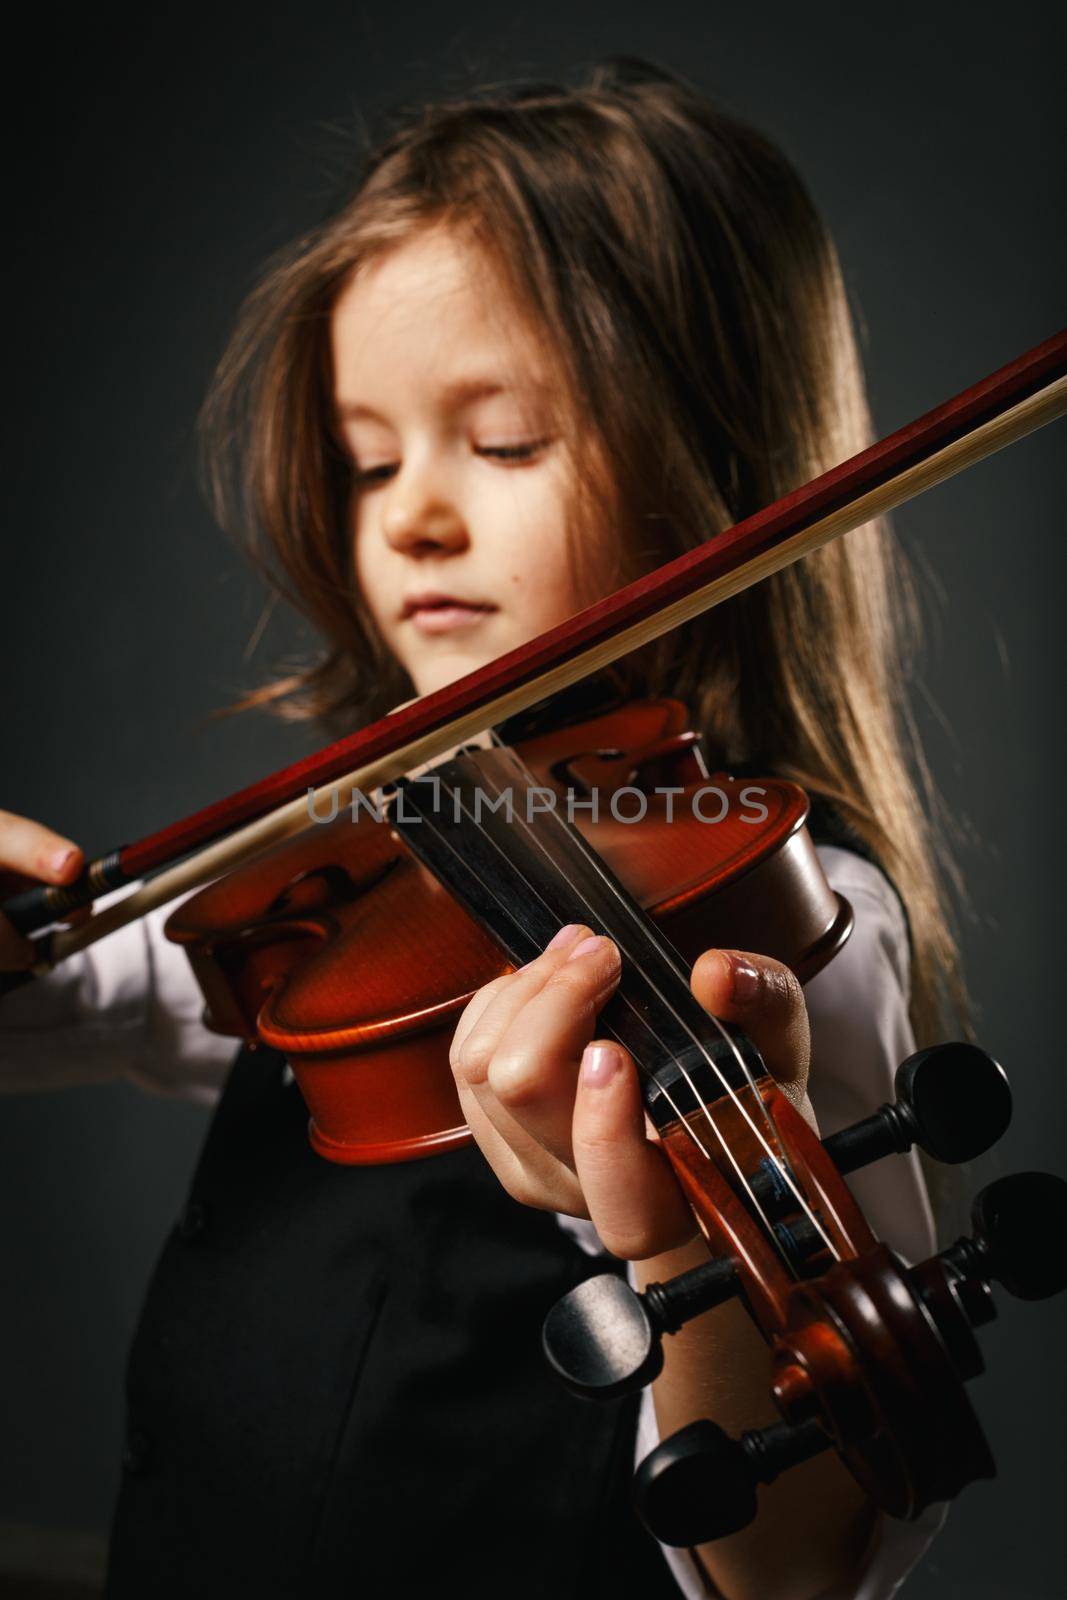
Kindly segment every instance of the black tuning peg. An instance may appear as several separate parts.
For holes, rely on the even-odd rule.
[[[897,1103],[881,1107],[875,1114],[825,1139],[824,1146],[843,1175],[892,1153],[905,1153],[915,1144],[938,1161],[955,1164],[972,1159],[994,1145],[1011,1122],[1012,1094],[1003,1068],[988,1054],[969,1043],[955,1042],[932,1047],[913,1054],[896,1071]]]
[[[662,1335],[672,1333],[696,1315],[730,1298],[737,1290],[736,1269],[731,1261],[709,1261],[664,1284],[651,1284],[639,1295],[619,1275],[608,1273],[589,1278],[557,1302],[545,1319],[541,1337],[547,1361],[571,1392],[589,1398],[610,1399],[644,1386],[657,1377],[663,1365]]]
[[[795,1427],[782,1423],[744,1433],[738,1441],[708,1420],[698,1421],[670,1436],[641,1462],[634,1479],[635,1504],[644,1523],[656,1539],[667,1545],[688,1547],[711,1541],[744,1528],[756,1518],[758,1485],[771,1482],[784,1471],[830,1447],[830,1439],[814,1419]]]
[[[1067,1288],[1067,1182],[1053,1174],[1026,1172],[1003,1177],[982,1190],[972,1203],[972,1238],[961,1238],[939,1257],[962,1280],[985,1285],[994,1280],[1022,1301],[1044,1299]]]

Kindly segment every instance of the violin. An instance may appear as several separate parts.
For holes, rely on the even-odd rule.
[[[872,1234],[844,1179],[861,1166],[917,1145],[937,1161],[964,1162],[989,1147],[1007,1127],[1012,1101],[1003,1069],[975,1046],[953,1043],[917,1053],[896,1074],[897,1101],[822,1142],[779,1090],[749,1039],[700,1008],[688,987],[689,962],[715,942],[777,956],[805,980],[823,967],[847,939],[852,913],[825,883],[806,825],[807,799],[792,783],[708,772],[683,708],[670,700],[576,709],[565,693],[640,644],[1067,409],[1067,335],[1059,335],[889,439],[509,656],[211,808],[91,864],[73,890],[28,890],[3,908],[35,941],[40,971],[144,910],[209,881],[169,919],[167,934],[186,947],[204,991],[210,1026],[284,1051],[311,1110],[310,1139],[325,1158],[352,1163],[428,1158],[467,1140],[446,1060],[451,1031],[473,991],[533,957],[566,922],[590,922],[619,945],[623,974],[597,1025],[628,1048],[640,1070],[646,1111],[708,1245],[707,1263],[638,1295],[614,1274],[588,1279],[549,1312],[543,1333],[546,1358],[575,1393],[608,1399],[656,1378],[666,1337],[713,1305],[740,1298],[768,1345],[770,1387],[782,1421],[733,1440],[705,1420],[660,1443],[637,1472],[637,1504],[650,1530],[667,1544],[696,1545],[743,1527],[756,1513],[758,1485],[830,1448],[888,1514],[909,1519],[994,1469],[964,1384],[983,1368],[975,1331],[994,1314],[992,1283],[1028,1300],[1063,1289],[1067,1184],[1048,1174],[1019,1174],[991,1186],[974,1202],[973,1236],[910,1268]],[[146,874],[155,875],[101,915],[70,930],[51,927],[68,909]],[[462,746],[488,727],[496,734],[488,750]]]
[[[965,1162],[989,1148],[1009,1124],[1012,1098],[1002,1067],[978,1048],[961,1042],[917,1053],[897,1071],[898,1102],[821,1142],[783,1095],[745,1034],[707,1014],[689,992],[689,966],[707,946],[729,941],[787,962],[804,982],[830,961],[851,933],[852,908],[827,885],[806,826],[808,799],[794,783],[707,773],[681,704],[651,700],[565,721],[554,705],[551,728],[457,755],[395,785],[385,810],[338,816],[197,894],[168,919],[167,935],[186,948],[207,1000],[210,1026],[284,1051],[310,1111],[309,1139],[326,1159],[350,1164],[426,1158],[468,1141],[447,1059],[459,1014],[480,986],[534,958],[562,925],[583,919],[614,939],[623,973],[596,1026],[628,1049],[641,1076],[646,1111],[708,1243],[708,1263],[638,1294],[613,1272],[588,1278],[547,1314],[544,1353],[568,1389],[587,1398],[611,1399],[653,1381],[663,1365],[663,1338],[725,1299],[741,1297],[769,1346],[772,1394],[784,1421],[733,1440],[707,1420],[667,1438],[640,1465],[634,1489],[648,1529],[666,1543],[690,1547],[739,1530],[756,1516],[758,1484],[830,1447],[889,1514],[910,1518],[995,1469],[963,1384],[983,1369],[974,1330],[993,1315],[992,1280],[1027,1300],[1067,1287],[1067,1266],[1050,1245],[1067,1223],[1067,1183],[1044,1173],[1001,1179],[977,1199],[974,1236],[911,1269],[873,1236],[843,1179],[848,1172],[915,1144],[939,1161]]]
[[[675,701],[642,701],[575,717],[573,696],[568,714],[558,702],[540,713],[553,724],[505,746],[471,750],[398,787],[387,808],[344,811],[186,900],[167,922],[166,935],[186,950],[207,1002],[205,1020],[216,1031],[283,1051],[311,1111],[310,1142],[326,1158],[350,1164],[422,1158],[471,1141],[446,1060],[455,1025],[475,990],[535,956],[564,922],[556,921],[557,892],[535,865],[551,867],[573,836],[562,820],[569,808],[595,854],[596,872],[616,876],[688,964],[717,939],[776,956],[805,979],[821,969],[849,935],[852,911],[827,885],[805,825],[808,801],[795,783],[708,775],[684,708]],[[502,878],[499,854],[514,863],[517,831],[536,844],[536,858],[523,879]],[[572,906],[591,916],[595,886],[587,873]],[[490,907],[478,921],[468,915],[472,894]],[[451,862],[457,856],[468,869],[460,880]]]

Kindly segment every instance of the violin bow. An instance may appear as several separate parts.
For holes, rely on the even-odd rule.
[[[150,836],[98,857],[70,887],[36,886],[11,897],[1,909],[22,933],[35,933],[106,892],[143,880],[130,893],[78,925],[37,935],[33,972],[40,973],[153,909],[223,874],[310,825],[312,813],[332,815],[358,792],[366,794],[630,653],[851,530],[870,522],[1059,417],[1067,410],[1067,331],[1062,331],[942,405],[760,511],[484,667]]]

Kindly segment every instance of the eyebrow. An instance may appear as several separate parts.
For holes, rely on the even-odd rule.
[[[528,377],[517,377],[503,375],[499,377],[472,377],[455,380],[442,388],[436,397],[443,409],[456,409],[502,393],[529,391],[540,392],[547,391],[548,384]],[[337,414],[342,420],[357,420],[363,418],[381,421],[385,420],[374,409],[354,400],[338,399]]]

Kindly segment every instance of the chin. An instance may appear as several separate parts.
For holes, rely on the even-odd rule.
[[[413,682],[420,696],[429,694],[448,686],[462,677],[483,667],[503,651],[470,651],[454,650],[436,660],[423,663],[416,669],[410,669]]]
[[[457,630],[454,634],[440,636],[426,648],[410,650],[411,639],[405,641],[409,648],[400,658],[420,696],[434,692],[487,665],[533,637],[529,631],[506,625],[500,614],[494,614],[486,623],[471,629]]]

